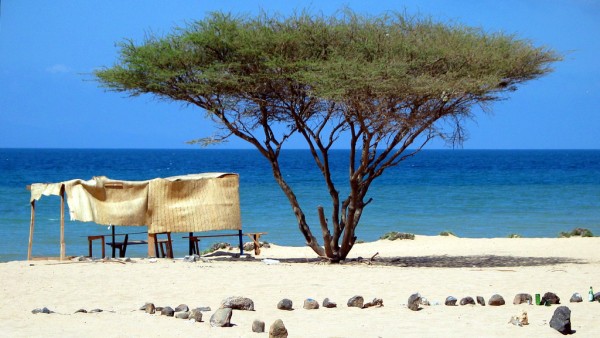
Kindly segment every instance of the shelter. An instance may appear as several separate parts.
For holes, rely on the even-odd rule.
[[[61,215],[60,219],[61,233],[60,240],[61,244],[60,255],[61,260],[65,258],[64,225],[64,211],[65,193],[71,220],[86,222],[93,222],[104,225],[135,226],[148,226],[148,235],[164,232],[196,232],[216,230],[241,230],[241,217],[239,199],[239,175],[230,173],[205,173],[154,179],[145,181],[128,181],[114,180],[103,176],[95,177],[86,181],[78,179],[55,183],[35,183],[28,187],[31,192],[31,216],[28,255],[29,260],[31,257],[35,218],[35,202],[43,196],[56,195],[61,197]]]

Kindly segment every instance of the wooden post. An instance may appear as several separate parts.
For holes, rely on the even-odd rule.
[[[148,232],[148,241],[147,239],[148,245],[148,257],[158,257],[155,249],[156,243],[156,237],[155,235]]]
[[[65,196],[65,192],[64,183],[61,187],[60,191],[61,203],[60,225],[60,261],[65,260],[66,256],[66,250],[64,234],[64,222]]]
[[[244,254],[243,247],[243,241],[242,236],[243,234],[241,228],[238,233],[239,239],[240,256],[240,257]]]
[[[35,199],[30,202],[31,207],[30,228],[29,240],[28,249],[28,260],[32,260],[32,246],[34,229],[35,217]]]

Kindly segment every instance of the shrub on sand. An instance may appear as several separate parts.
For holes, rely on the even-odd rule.
[[[576,228],[569,232],[560,232],[559,235],[560,238],[568,238],[573,236],[586,237],[594,237],[593,233],[588,229],[582,228]]]
[[[438,235],[443,236],[452,236],[457,237],[453,232],[449,231],[443,231]]]
[[[519,234],[513,233],[511,234],[510,235],[509,233],[508,238],[521,238],[523,237]]]
[[[393,232],[389,232],[380,237],[380,239],[387,239],[393,241],[399,239],[403,239],[414,240],[415,236],[414,234],[407,233],[403,233],[394,231]]]

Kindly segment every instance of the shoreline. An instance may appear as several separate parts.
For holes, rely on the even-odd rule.
[[[539,239],[519,238],[472,239],[440,236],[416,236],[414,240],[379,241],[355,245],[349,258],[385,257],[430,257],[449,260],[463,256],[479,256],[516,257],[512,264],[518,264],[521,257],[563,257],[573,261],[544,265],[428,267],[372,265],[357,261],[351,264],[293,263],[264,264],[263,259],[313,259],[316,255],[308,248],[283,247],[275,245],[265,249],[253,260],[184,262],[180,259],[134,259],[130,262],[102,262],[14,261],[0,264],[0,273],[5,279],[1,290],[0,321],[6,334],[17,337],[34,336],[78,336],[82,332],[91,337],[142,336],[196,335],[215,337],[268,337],[269,325],[281,318],[291,337],[395,337],[399,335],[413,337],[436,336],[460,337],[476,332],[477,336],[490,337],[517,336],[540,337],[563,336],[548,325],[556,306],[512,305],[514,296],[519,293],[531,294],[553,292],[571,309],[572,326],[578,337],[600,336],[600,302],[568,303],[572,293],[579,292],[585,300],[590,285],[600,292],[600,260],[597,253],[600,237]],[[209,306],[212,311],[204,313],[203,322],[195,323],[180,319],[148,314],[138,309],[147,302],[174,308],[183,302],[191,308]],[[210,317],[224,299],[231,296],[248,297],[254,301],[255,311],[233,310],[232,327],[218,328],[209,326]],[[493,294],[500,294],[507,303],[502,306],[445,306],[444,301],[449,295],[457,298],[483,296],[487,302]],[[355,295],[362,295],[367,303],[375,298],[382,298],[384,306],[362,309],[346,307],[346,302]],[[427,298],[432,305],[413,312],[407,308],[408,297],[416,292]],[[309,297],[321,303],[325,297],[337,303],[337,308],[303,309],[302,304]],[[527,310],[530,325],[521,327],[508,323],[511,317],[520,315]],[[267,333],[252,333],[251,326],[255,318],[265,321]],[[293,301],[293,311],[277,310],[276,305],[283,297]],[[55,314],[31,314],[32,309],[47,307]],[[100,313],[73,313],[81,308],[105,310]]]

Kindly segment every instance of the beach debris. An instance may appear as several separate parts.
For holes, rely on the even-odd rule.
[[[39,313],[50,314],[55,312],[50,310],[46,307],[42,307],[44,308],[37,308],[31,311],[34,315],[35,314]]]
[[[503,297],[502,296],[498,294],[495,294],[491,296],[488,302],[488,305],[493,306],[500,306],[505,305],[505,301]]]
[[[288,332],[282,320],[281,319],[277,319],[270,327],[269,334],[269,338],[287,338],[288,336]]]
[[[445,301],[445,305],[448,306],[456,306],[457,300],[458,299],[452,296],[448,296]]]
[[[477,295],[476,300],[479,305],[485,306],[485,301],[484,297],[480,296],[478,296]]]
[[[468,296],[466,297],[465,297],[460,300],[460,304],[461,306],[468,305],[474,305],[476,304],[474,299],[472,297]]]
[[[541,300],[541,305],[552,304],[560,304],[560,298],[554,293],[550,292],[546,292],[543,296]]]
[[[174,316],[174,312],[175,312],[171,307],[167,306],[165,307],[163,307],[160,312],[161,314],[162,315],[172,317]]]
[[[185,312],[189,311],[189,307],[185,304],[181,304],[177,306],[174,310],[176,312]]]
[[[194,308],[190,313],[188,318],[191,319],[192,319],[196,322],[201,322],[202,320],[202,316],[203,316],[201,308]]]
[[[99,313],[103,312],[103,310],[98,308],[94,308],[96,309],[93,309],[87,312],[90,313]]]
[[[528,320],[528,316],[526,311],[525,312],[524,310],[520,316],[512,316],[509,322],[510,323],[516,326],[522,326],[527,325],[529,324]]]
[[[213,314],[210,319],[210,325],[213,327],[230,327],[231,325],[232,309],[230,308],[221,308],[216,310]]]
[[[520,294],[516,294],[513,300],[513,304],[516,305],[522,304],[524,303],[529,304],[531,305],[533,300],[532,296],[530,294],[524,293],[518,293]]]
[[[572,303],[578,303],[583,301],[581,294],[580,294],[576,292],[571,296],[570,301]]]
[[[348,300],[347,305],[349,307],[355,307],[362,308],[364,304],[364,298],[362,297],[363,296],[355,295]]]
[[[421,295],[418,293],[414,293],[416,294],[412,294],[408,299],[408,303],[407,306],[410,310],[414,311],[418,311],[419,310],[419,306],[421,299]]]
[[[423,297],[421,297],[421,299],[420,304],[424,306],[430,306],[431,304],[427,298]]]
[[[227,298],[223,300],[221,304],[221,308],[229,308],[239,310],[254,311],[254,302],[250,299],[245,297],[233,296]]]
[[[303,308],[306,309],[310,310],[313,309],[319,309],[319,304],[316,300],[309,298],[304,300]]]
[[[151,263],[156,263],[158,260],[155,258],[151,258],[147,260]]]
[[[330,299],[329,298],[325,298],[322,303],[323,307],[328,308],[336,308],[337,306],[338,305],[334,302],[330,301]]]
[[[252,332],[258,333],[262,333],[265,332],[265,322],[257,319],[255,319],[252,324]]]
[[[176,318],[181,319],[189,319],[190,313],[191,312],[185,311],[183,312],[177,312],[175,315]]]
[[[273,259],[263,259],[262,262],[268,265],[270,265],[279,264],[280,262],[279,260]]]
[[[556,308],[549,324],[552,328],[558,331],[563,334],[570,334],[574,332],[571,329],[571,322],[570,317],[571,311],[568,307],[564,306],[560,306]]]
[[[184,256],[183,261],[186,262],[193,263],[199,260],[201,256],[194,254],[192,255],[188,255]]]
[[[372,301],[367,303],[363,305],[363,308],[376,307],[383,307],[383,300],[379,298],[374,298]]]
[[[76,313],[87,313],[87,310],[83,309],[78,309],[78,310],[74,312]]]
[[[285,299],[280,300],[278,304],[277,303],[277,308],[281,310],[293,310],[293,302],[289,299],[285,298]]]

